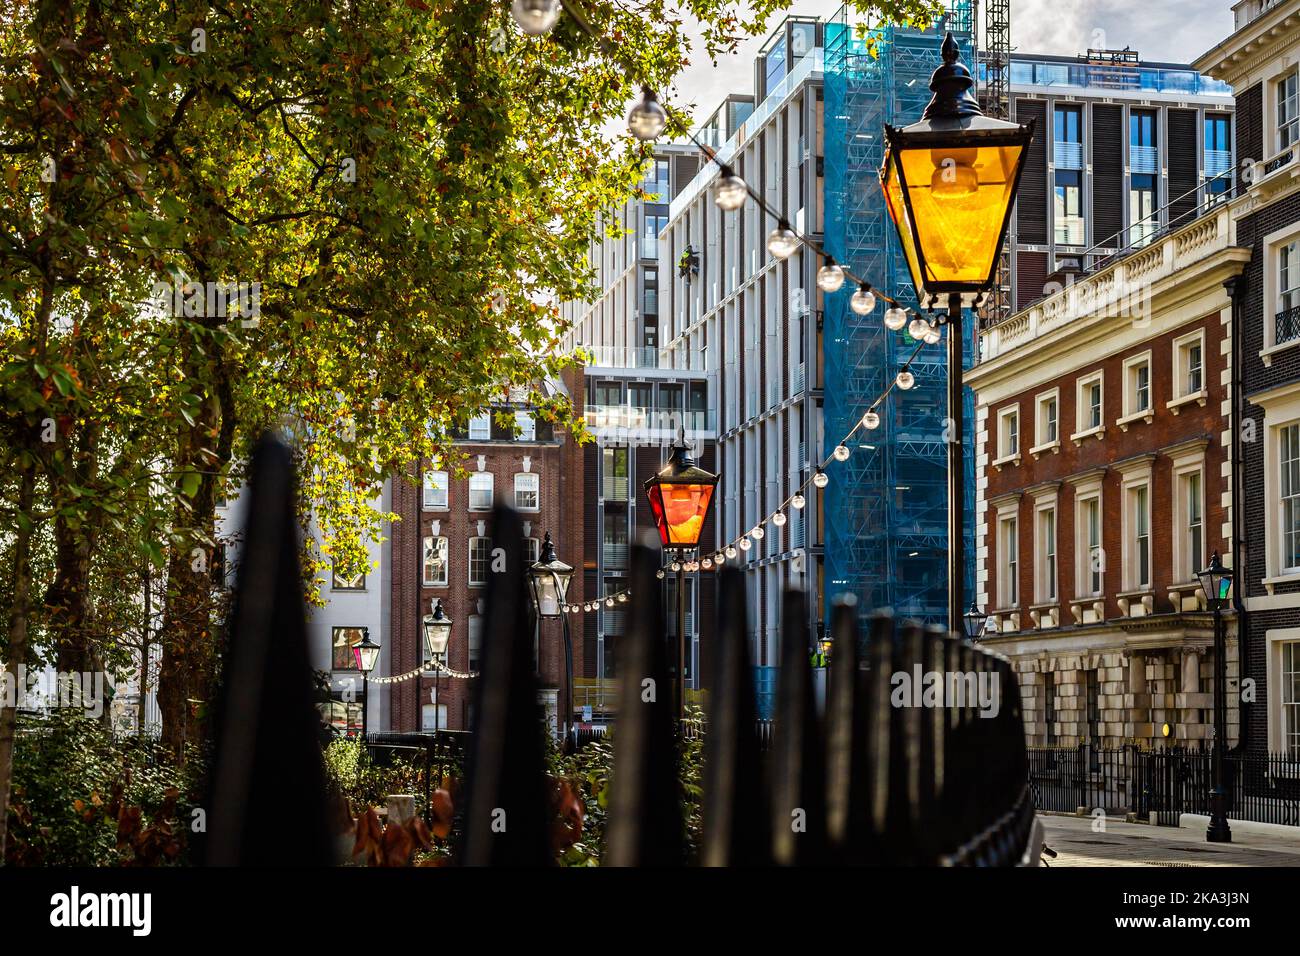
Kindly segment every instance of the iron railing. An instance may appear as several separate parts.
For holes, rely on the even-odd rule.
[[[1300,338],[1300,305],[1275,313],[1275,332],[1274,343],[1279,344]]]
[[[1095,748],[1082,744],[1072,748],[1033,748],[1029,749],[1030,786],[1036,809],[1063,812],[1104,810],[1108,814],[1133,813],[1141,820],[1177,827],[1181,814],[1209,815],[1213,757],[1211,750],[1174,749],[1148,752],[1137,747]],[[1300,757],[1281,754],[1228,753],[1224,754],[1224,778],[1228,818],[1300,827]]]

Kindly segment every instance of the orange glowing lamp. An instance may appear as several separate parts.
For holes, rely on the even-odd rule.
[[[691,456],[682,432],[668,461],[660,471],[645,482],[644,486],[662,545],[666,549],[688,550],[698,546],[719,477],[699,467]]]

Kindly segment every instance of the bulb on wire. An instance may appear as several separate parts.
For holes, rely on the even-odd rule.
[[[924,335],[923,340],[926,344],[933,345],[938,343],[941,338],[941,334],[937,326],[931,325]]]
[[[711,570],[713,565],[712,559],[706,556],[700,563],[703,570]]]
[[[927,321],[919,316],[913,318],[908,326],[908,333],[914,340],[923,341],[926,334],[931,327]]]
[[[719,551],[714,555],[713,559],[715,564],[719,566],[723,565],[725,561],[725,556],[723,552]]]
[[[862,315],[868,315],[875,309],[876,297],[864,282],[850,299],[850,307],[855,314]]]
[[[750,535],[754,540],[759,540],[763,538],[766,532],[760,524],[751,530]]]
[[[628,599],[628,592],[620,592],[617,596],[617,600],[620,602],[626,602]]]
[[[665,573],[663,569],[659,569],[656,573],[656,577],[661,580],[665,578]]]
[[[829,482],[829,478],[824,472],[819,469],[813,476],[813,484],[818,488],[825,488]]]
[[[667,114],[659,103],[655,94],[649,87],[643,87],[642,94],[630,110],[627,119],[629,130],[639,141],[651,141],[658,137],[667,125]]]
[[[806,501],[803,495],[798,493],[791,498],[791,506],[799,511],[805,507]]]
[[[746,551],[750,550],[751,546],[751,541],[747,538],[742,538],[739,543],[739,546],[742,551]]]
[[[613,597],[606,598],[605,606],[608,608],[613,608],[615,604]]]
[[[779,527],[784,526],[787,522],[787,516],[782,512],[776,512],[772,517],[772,521],[773,525]]]
[[[794,253],[798,247],[799,241],[798,237],[790,227],[787,221],[781,219],[776,228],[772,230],[767,239],[767,248],[770,254],[780,260],[786,259]]]
[[[833,452],[833,457],[838,461],[842,462],[847,460],[850,456],[850,449],[845,445],[841,444],[836,446]]]
[[[561,11],[561,0],[513,0],[511,7],[512,17],[524,33],[533,36],[539,36],[550,32],[556,24]]]
[[[670,567],[673,572],[679,572],[682,568],[681,562],[677,561],[673,561]]]
[[[899,388],[903,390],[909,390],[915,385],[915,376],[907,369],[901,369],[896,376],[896,383]]]
[[[725,554],[728,559],[732,559],[736,558],[737,554],[737,549],[734,545],[730,545],[725,549]]]
[[[906,311],[900,308],[894,307],[886,310],[884,317],[884,324],[886,328],[892,331],[897,331],[903,328],[907,324]]]
[[[728,168],[724,167],[721,175],[714,188],[714,201],[722,210],[733,211],[743,206],[748,196],[747,187],[743,179],[737,176]]]
[[[880,424],[880,417],[878,413],[873,410],[870,410],[863,415],[862,424],[864,428],[871,430],[878,428]]]
[[[845,275],[843,269],[828,256],[825,263],[818,271],[816,281],[819,288],[825,293],[834,293],[842,287],[845,281]]]

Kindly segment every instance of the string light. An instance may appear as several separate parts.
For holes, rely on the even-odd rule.
[[[725,550],[725,554],[728,559],[732,559],[736,558],[737,554],[737,548],[733,545],[729,545]]]
[[[804,508],[806,503],[804,496],[800,492],[792,496],[790,503],[793,507],[800,510]]]
[[[533,37],[549,33],[555,25],[561,12],[561,0],[513,0],[511,7],[512,17],[523,32]]]
[[[749,534],[755,540],[760,540],[765,536],[765,532],[762,526],[758,525],[751,530]]]
[[[720,176],[714,188],[714,200],[718,207],[727,211],[734,211],[743,206],[748,196],[748,188],[744,180],[734,174],[728,166],[722,166]]]
[[[842,444],[836,446],[833,452],[833,457],[839,462],[847,461],[850,456],[850,450],[846,445]]]
[[[884,324],[886,328],[892,331],[897,331],[903,328],[907,321],[907,315],[906,311],[900,308],[895,307],[886,310],[884,317]]]
[[[863,427],[869,430],[873,430],[879,427],[880,423],[880,417],[878,413],[873,410],[869,410],[863,415],[862,422]]]
[[[782,219],[769,235],[767,239],[767,248],[770,254],[780,260],[788,259],[797,249],[800,241],[798,236],[790,227],[787,221]]]
[[[941,338],[941,334],[937,326],[931,325],[922,338],[925,343],[932,345],[937,344]]]
[[[819,288],[825,293],[834,293],[842,287],[845,281],[844,271],[832,258],[827,257],[825,264],[818,270],[816,281]]]
[[[915,376],[906,367],[897,373],[896,379],[896,383],[899,388],[903,390],[909,390],[915,385]]]
[[[654,92],[648,87],[643,87],[641,96],[630,110],[627,119],[629,130],[639,141],[646,142],[656,139],[666,127],[668,118],[665,111],[658,101]]]
[[[926,334],[931,328],[930,324],[922,318],[918,316],[910,321],[908,328],[908,333],[914,340],[923,341]]]
[[[772,517],[772,523],[778,527],[784,526],[787,522],[787,517],[784,512],[778,511]]]
[[[812,480],[814,485],[820,489],[824,489],[828,485],[829,480],[828,476],[819,468],[815,473]]]
[[[876,303],[876,298],[867,284],[863,283],[850,299],[850,307],[853,312],[859,315],[868,315],[874,310]]]

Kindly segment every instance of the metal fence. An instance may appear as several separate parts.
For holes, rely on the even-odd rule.
[[[1095,748],[1082,744],[1074,748],[1029,749],[1029,784],[1036,809],[1067,812],[1105,810],[1108,814],[1129,813],[1153,823],[1176,826],[1182,813],[1209,815],[1213,757],[1209,750],[1178,749],[1150,751],[1131,746],[1111,749]],[[1228,818],[1300,827],[1300,758],[1279,754],[1225,753],[1223,762]]]
[[[748,644],[745,584],[740,570],[726,567],[718,576],[717,615],[701,624],[703,645],[713,658],[705,715],[698,827],[688,834],[673,688],[677,687],[663,614],[659,549],[636,545],[631,555],[629,626],[619,650],[620,692],[601,861],[610,865],[934,864],[1008,866],[1037,860],[1041,836],[1031,802],[1019,687],[1009,661],[947,633],[875,614],[862,635],[858,607],[841,602],[830,616],[836,654],[830,665],[824,718],[815,701],[804,593],[786,592],[774,722],[759,724]],[[266,438],[252,457],[247,543],[231,619],[226,681],[215,707],[216,743],[205,860],[215,865],[329,862],[336,848],[319,745],[302,599],[291,456],[280,442]],[[489,578],[480,677],[476,683],[472,734],[462,738],[465,768],[457,791],[454,860],[462,865],[549,865],[555,863],[556,787],[548,777],[543,710],[538,698],[522,519],[503,505],[492,514],[493,546],[502,556]],[[449,734],[433,734],[430,742],[373,735],[371,749],[423,746],[430,762]],[[288,835],[265,801],[292,794],[299,822]],[[912,694],[897,695],[898,678],[917,681]]]

